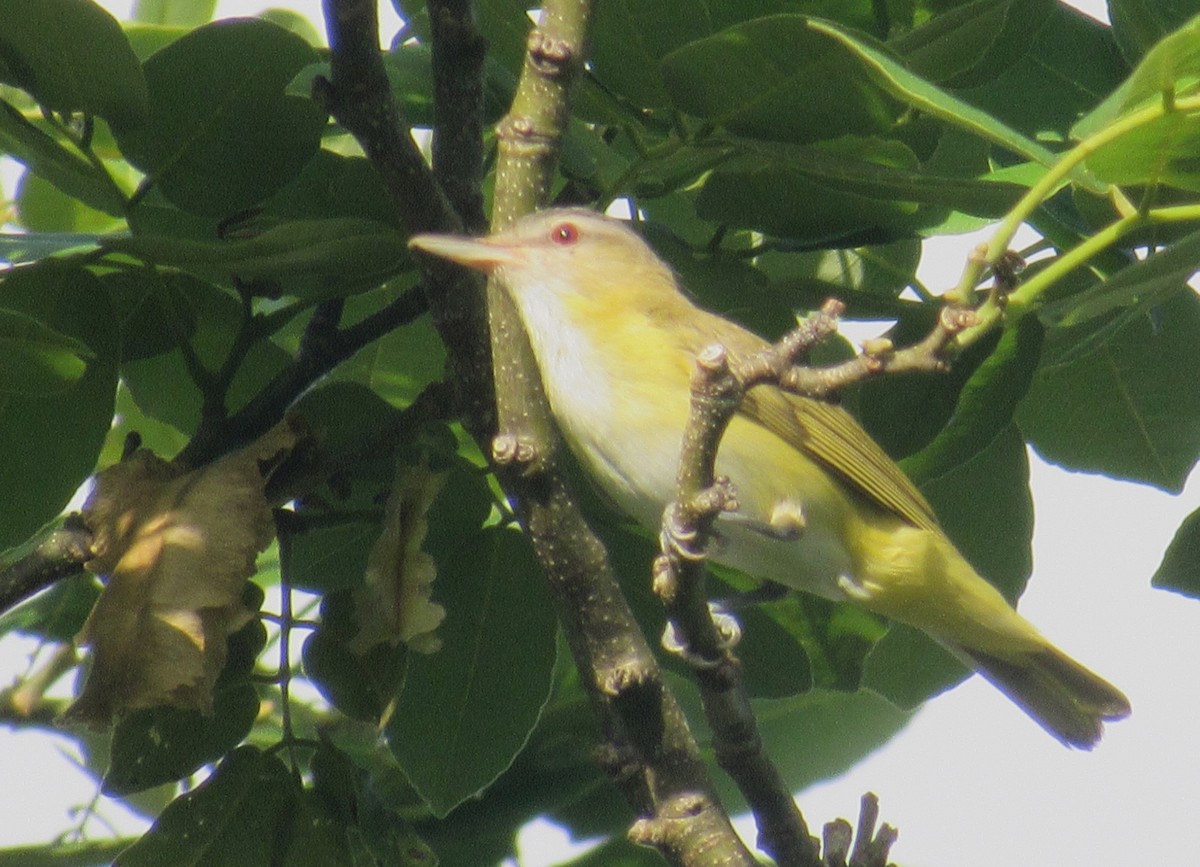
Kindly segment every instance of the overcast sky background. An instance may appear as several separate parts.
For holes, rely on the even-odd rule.
[[[801,807],[814,829],[833,817],[856,818],[859,797],[867,790],[879,794],[883,819],[901,830],[891,858],[906,867],[992,867],[1074,865],[1180,864],[1194,859],[1194,823],[1199,801],[1200,745],[1195,732],[1200,714],[1198,603],[1150,588],[1149,580],[1180,521],[1200,504],[1200,473],[1194,473],[1185,492],[1177,498],[1147,487],[1061,471],[1034,458],[1032,483],[1036,513],[1034,574],[1020,607],[1055,643],[1122,688],[1132,700],[1134,716],[1112,727],[1092,754],[1062,748],[987,683],[976,677],[926,705],[899,736],[844,776],[798,794]],[[0,846],[48,841],[69,825],[68,812],[95,797],[94,784],[74,768],[71,741],[0,729]],[[919,277],[933,288],[954,285],[974,237],[929,242]],[[543,827],[523,835],[521,867],[545,867],[565,854],[561,836]],[[29,644],[11,640],[0,642],[0,685],[25,669]],[[144,826],[107,803],[100,811],[126,833]],[[260,4],[221,2],[217,17],[256,13]],[[320,21],[319,1],[270,4],[295,8]],[[1103,20],[1104,0],[1079,0],[1071,4]],[[103,3],[119,17],[128,16],[132,2]],[[385,1],[385,42],[397,22]],[[753,840],[753,826],[745,821],[743,831]]]

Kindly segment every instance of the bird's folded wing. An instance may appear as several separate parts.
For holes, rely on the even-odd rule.
[[[788,394],[772,386],[758,386],[747,393],[739,412],[814,458],[842,478],[851,488],[883,508],[894,513],[916,526],[941,533],[933,509],[903,471],[870,437],[847,411],[838,405]]]

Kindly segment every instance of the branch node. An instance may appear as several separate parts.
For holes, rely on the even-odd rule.
[[[728,653],[741,641],[742,633],[740,624],[736,618],[718,603],[709,601],[708,605],[709,613],[716,631],[718,640],[717,649],[718,655],[712,657],[692,652],[681,627],[673,620],[668,622],[661,637],[661,645],[667,652],[679,657],[694,669],[701,671],[713,671],[725,664],[728,660]]]
[[[571,45],[565,40],[552,37],[540,29],[536,28],[531,31],[527,40],[527,47],[529,62],[539,74],[549,77],[558,77],[570,71],[570,65],[574,55]]]
[[[496,434],[492,441],[492,459],[498,466],[507,466],[514,465],[528,467],[533,464],[537,456],[537,446],[530,438],[515,434],[507,433]]]

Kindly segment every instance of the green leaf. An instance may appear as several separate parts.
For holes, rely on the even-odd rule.
[[[1028,486],[1028,460],[1023,440],[1015,425],[1010,425],[988,447],[971,460],[922,487],[934,507],[949,537],[973,566],[1011,601],[1021,593],[1032,567],[1031,543],[1033,524],[1033,508]],[[862,683],[902,708],[912,708],[963,678],[966,668],[928,636],[910,627],[895,624],[868,654]]]
[[[1042,165],[1051,165],[1057,158],[1054,153],[972,105],[923,79],[908,69],[881,45],[830,23],[815,20],[809,22],[809,27],[836,40],[857,57],[863,71],[895,98],[950,125],[970,132]]]
[[[112,421],[120,340],[107,295],[92,274],[67,263],[49,261],[8,272],[0,286],[0,306],[37,319],[56,331],[85,345],[92,355],[84,374],[67,388],[48,394],[0,397],[0,476],[0,488],[14,494],[0,498],[0,549],[21,542],[62,510],[77,488],[91,472]]]
[[[1113,32],[1121,49],[1132,63],[1138,61],[1168,34],[1185,24],[1189,19],[1200,13],[1200,3],[1195,0],[1108,0],[1108,10]]]
[[[77,339],[63,334],[29,315],[0,307],[0,395],[36,395],[61,391],[79,380],[85,371],[88,362],[96,356],[86,344]]]
[[[807,142],[846,134],[869,135],[890,131],[901,108],[840,43],[822,32],[817,22],[801,16],[782,15],[753,20],[688,44],[670,54],[661,62],[665,85],[677,107],[736,133],[776,141]]]
[[[754,700],[752,704],[767,754],[771,756],[791,790],[795,791],[842,773],[888,740],[907,724],[910,715],[869,690],[848,693],[819,689],[791,698]],[[667,674],[670,685],[683,704],[689,719],[703,719],[703,713],[696,689],[690,680]],[[713,767],[713,777],[722,801],[730,811],[744,809],[744,800],[727,776]],[[701,744],[710,765],[715,763],[711,755],[711,746],[705,738]],[[796,744],[805,744],[805,749],[797,749]]]
[[[335,592],[326,595],[321,606],[321,626],[306,639],[302,653],[305,673],[329,703],[351,719],[377,724],[392,697],[403,682],[407,664],[407,649],[380,644],[363,653],[357,653],[349,647],[356,633],[353,602],[348,593]]]
[[[193,28],[211,21],[217,5],[217,0],[135,0],[131,18],[139,23]]]
[[[1020,59],[994,79],[957,94],[1002,123],[1040,142],[1065,142],[1074,123],[1116,88],[1131,71],[1117,46],[1111,28],[1064,3],[1056,3]]]
[[[0,0],[0,21],[5,22],[0,32],[0,80],[28,91],[44,108],[61,113],[81,112],[105,118],[116,129],[132,130],[144,121],[147,108],[147,88],[142,69],[116,19],[99,5],[81,0]]]
[[[221,758],[247,736],[259,712],[260,702],[254,686],[243,680],[230,684],[218,685],[213,693],[214,707],[211,715],[167,707],[135,711],[120,721],[114,731],[110,766],[104,777],[103,792],[110,796],[124,796],[184,778],[206,764]]]
[[[317,150],[325,118],[322,110],[310,99],[285,92],[296,72],[317,59],[315,51],[299,37],[280,27],[257,19],[232,19],[203,26],[163,48],[144,63],[150,96],[150,112],[145,126],[117,137],[129,161],[147,173],[177,207],[199,214],[219,217],[241,211],[262,201],[294,178]]]
[[[913,281],[921,253],[921,242],[915,238],[879,245],[789,253],[770,251],[756,258],[756,266],[770,277],[773,284],[783,292],[825,297],[837,293],[844,298],[852,292],[886,297],[899,295]]]
[[[1109,279],[1097,281],[1088,289],[1068,297],[1044,311],[1055,324],[1063,328],[1071,328],[1120,308],[1135,307],[1146,310],[1169,299],[1174,294],[1187,288],[1187,282],[1196,274],[1196,264],[1200,259],[1200,231],[1197,231],[1123,269]]]
[[[1200,510],[1197,510],[1184,519],[1168,547],[1161,563],[1155,573],[1151,582],[1154,587],[1178,592],[1193,598],[1200,598]]]
[[[1196,93],[1200,85],[1200,16],[1196,16],[1179,29],[1159,42],[1143,58],[1126,81],[1092,111],[1077,122],[1071,130],[1072,138],[1083,140],[1109,126],[1117,119],[1135,110],[1165,99]]]
[[[1041,356],[1042,327],[1033,317],[1025,317],[1002,333],[999,344],[974,372],[961,391],[953,414],[946,425],[928,446],[901,462],[905,472],[919,484],[926,484],[968,462],[987,448],[994,439],[1008,429],[1018,405],[1027,392]]]
[[[1129,321],[1091,353],[1065,364],[1045,368],[1038,373],[1018,415],[1021,426],[1038,452],[1051,462],[1072,468],[1148,483],[1170,491],[1180,490],[1200,451],[1200,392],[1195,388],[1194,373],[1200,363],[1200,300],[1193,291],[1181,291],[1151,312]]]
[[[251,237],[210,242],[155,235],[111,236],[101,239],[103,248],[156,264],[171,266],[213,279],[227,278],[232,274],[244,280],[265,279],[281,283],[285,294],[314,298],[327,298],[375,287],[410,264],[405,238],[393,227],[370,220],[348,218],[293,220],[278,223]]]
[[[158,299],[173,314],[158,326],[168,332],[196,323],[189,342],[196,359],[209,371],[218,371],[223,366],[243,324],[244,309],[237,298],[210,285],[192,280],[185,280],[186,293],[164,292]],[[124,362],[121,377],[144,413],[185,433],[194,431],[200,420],[203,396],[178,348],[169,353]],[[234,377],[225,401],[225,408],[231,412],[238,410],[291,361],[291,355],[268,340],[262,339],[253,344]],[[142,339],[148,341],[152,338],[145,334]]]
[[[605,87],[640,108],[662,109],[670,106],[670,98],[659,67],[661,59],[677,48],[713,33],[706,0],[610,0],[597,6],[590,22],[591,51],[588,59],[594,74]]]
[[[0,101],[0,151],[25,165],[29,170],[52,184],[63,193],[93,208],[115,216],[124,212],[125,197],[109,176],[70,151],[62,144],[29,122],[14,108],[6,102]]]
[[[447,532],[450,521],[431,513],[425,549],[433,553],[439,567],[434,596],[448,611],[438,631],[443,648],[433,655],[410,658],[410,669],[385,734],[410,780],[437,816],[446,816],[454,807],[479,793],[507,769],[530,735],[548,695],[555,656],[555,619],[541,577],[525,539],[519,533],[495,527],[467,534]]]
[[[968,88],[993,79],[1015,64],[1029,49],[1031,43],[1056,5],[1054,0],[974,0],[947,11],[890,43],[890,47],[902,56],[910,69],[927,80],[952,88]]]
[[[291,863],[283,860],[303,819],[292,814],[297,808],[299,789],[288,769],[276,758],[251,747],[242,747],[226,757],[207,781],[168,806],[147,834],[117,858],[116,867],[159,867],[166,864],[253,867]]]
[[[739,141],[739,152],[714,169],[704,182],[695,206],[700,217],[717,222],[754,228],[778,236],[817,242],[841,237],[906,235],[927,221],[936,225],[942,218],[940,211],[921,208],[926,205],[947,207],[982,216],[1000,217],[1020,198],[1025,188],[1013,184],[943,176],[921,170],[913,153],[900,141],[845,138],[812,147]]]

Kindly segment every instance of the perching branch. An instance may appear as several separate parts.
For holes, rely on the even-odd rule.
[[[682,653],[694,669],[720,764],[739,786],[758,822],[761,847],[782,865],[819,865],[818,847],[778,770],[764,751],[738,661],[731,651],[737,636],[736,626],[715,622],[705,592],[706,554],[714,537],[714,524],[722,512],[738,510],[735,488],[729,479],[714,475],[720,440],[748,390],[766,382],[809,397],[825,396],[862,379],[885,372],[946,370],[953,336],[974,322],[971,309],[945,306],[930,334],[919,343],[897,351],[888,341],[877,341],[855,359],[826,369],[798,365],[796,360],[836,331],[843,304],[832,299],[775,345],[753,356],[732,360],[721,345],[713,345],[698,356],[692,382],[691,410],[682,445],[677,480],[676,500],[665,511],[662,534],[662,553],[655,562],[655,590],[664,603],[670,623],[665,645]]]
[[[757,863],[733,829],[713,789],[682,710],[664,682],[656,660],[613,575],[604,548],[586,524],[555,463],[556,437],[530,349],[514,305],[503,288],[492,282],[487,292],[500,433],[493,451],[502,483],[513,501],[547,577],[561,623],[605,737],[602,762],[640,818],[630,830],[630,839],[654,847],[675,865],[751,865]],[[511,110],[497,128],[500,151],[492,225],[494,231],[545,204],[567,115],[569,84],[583,62],[584,35],[589,7],[587,0],[548,0],[541,24],[529,33],[526,60]]]

